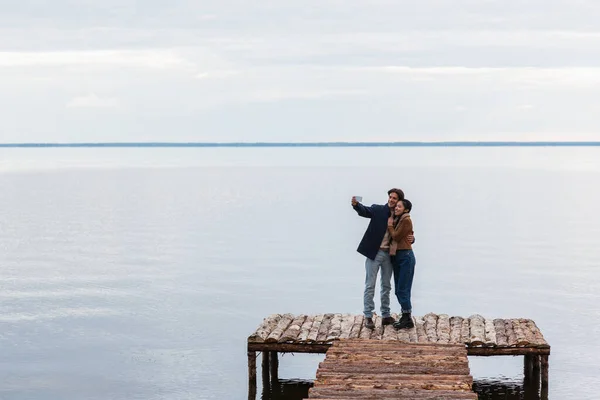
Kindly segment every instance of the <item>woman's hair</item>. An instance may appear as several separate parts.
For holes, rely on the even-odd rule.
[[[402,202],[403,205],[405,209],[405,213],[406,213],[410,212],[412,208],[412,204],[409,200],[405,199],[403,199],[399,201]],[[400,216],[394,218],[394,228],[397,226],[400,221]]]
[[[410,212],[412,209],[412,203],[407,199],[403,199],[401,200],[402,202],[406,212]]]

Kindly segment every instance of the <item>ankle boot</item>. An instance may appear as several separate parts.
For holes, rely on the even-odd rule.
[[[410,311],[409,313],[402,313],[402,315],[401,319],[397,322],[393,324],[394,328],[399,329],[409,329],[414,327],[414,324],[411,315]]]

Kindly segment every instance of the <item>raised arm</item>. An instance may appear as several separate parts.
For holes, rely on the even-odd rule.
[[[362,204],[356,201],[357,200],[353,197],[351,202],[353,209],[357,212],[359,216],[366,218],[372,218],[373,214],[373,212],[372,207],[369,207]]]

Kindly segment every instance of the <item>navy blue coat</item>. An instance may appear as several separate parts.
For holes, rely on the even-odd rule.
[[[358,214],[358,215],[366,218],[370,218],[370,222],[357,249],[358,252],[370,259],[375,259],[380,247],[387,228],[387,220],[391,214],[389,206],[387,204],[383,205],[374,204],[369,207],[359,203],[353,207]]]

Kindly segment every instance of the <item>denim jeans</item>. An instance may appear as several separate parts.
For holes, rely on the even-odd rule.
[[[413,280],[416,261],[414,254],[412,250],[398,250],[393,261],[393,268],[395,288],[395,294],[401,306],[401,311],[404,313],[412,312],[411,297],[411,291]]]
[[[379,267],[381,267],[381,287],[380,291],[381,303],[381,313],[384,318],[390,316],[390,303],[391,281],[393,267],[388,252],[379,250],[374,260],[367,258],[365,263],[366,274],[364,296],[364,316],[372,319],[375,306],[374,299],[375,288]]]

